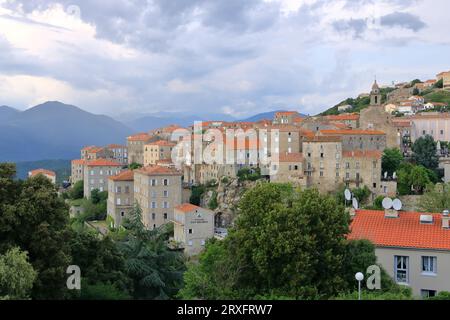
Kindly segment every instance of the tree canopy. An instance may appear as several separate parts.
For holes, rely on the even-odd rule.
[[[401,152],[398,148],[393,148],[391,149],[387,148],[389,149],[385,149],[382,158],[382,170],[384,175],[384,172],[388,172],[388,176],[392,176],[395,171],[396,173],[401,164],[404,160],[404,158]]]
[[[439,161],[437,154],[437,144],[434,140],[432,136],[427,135],[416,140],[412,146],[413,156],[414,161],[418,164],[428,169],[434,170],[438,167]]]

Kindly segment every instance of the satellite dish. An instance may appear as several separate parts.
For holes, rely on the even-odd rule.
[[[391,209],[393,205],[393,202],[391,198],[386,197],[386,198],[383,199],[382,204],[383,208],[387,210]]]
[[[394,180],[397,179],[397,174],[395,171],[393,174],[393,178]]]
[[[344,193],[345,197],[346,200],[349,201],[350,201],[352,196],[350,190],[348,189],[346,189]]]
[[[353,208],[356,210],[358,210],[359,206],[358,204],[358,200],[355,198],[353,198],[352,205],[353,203]]]
[[[393,202],[393,207],[396,211],[400,211],[402,208],[402,204],[401,200],[397,199],[396,198]]]
[[[384,174],[384,178],[387,179],[388,175],[388,172],[385,172]]]

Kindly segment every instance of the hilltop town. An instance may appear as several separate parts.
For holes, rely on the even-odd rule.
[[[450,264],[449,208],[429,207],[400,199],[413,199],[439,193],[434,188],[450,181],[450,160],[449,156],[450,120],[449,105],[441,100],[450,95],[450,71],[439,73],[434,80],[405,82],[394,86],[381,86],[375,81],[369,93],[360,95],[357,99],[349,99],[320,115],[306,117],[295,111],[278,112],[273,119],[266,119],[255,122],[229,122],[217,120],[199,122],[185,128],[175,125],[127,136],[127,145],[87,146],[80,150],[80,158],[72,160],[70,187],[61,192],[69,205],[71,218],[105,236],[120,232],[138,210],[140,222],[148,230],[156,230],[172,224],[173,230],[167,245],[172,250],[183,252],[187,259],[197,259],[212,238],[221,241],[227,238],[229,230],[234,228],[246,198],[254,190],[264,190],[264,185],[288,185],[299,190],[316,190],[322,195],[332,195],[352,219],[347,240],[370,240],[376,248],[376,258],[395,283],[409,286],[414,297],[428,298],[450,290],[450,283],[447,275],[436,271]],[[43,168],[29,172],[30,177],[44,176],[56,184],[55,173]]]

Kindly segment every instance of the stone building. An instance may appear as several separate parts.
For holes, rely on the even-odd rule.
[[[78,159],[71,161],[71,174],[70,181],[73,185],[74,184],[84,179],[84,171],[85,165],[87,162],[86,160]]]
[[[277,112],[275,115],[275,117],[273,123],[276,124],[286,125],[290,125],[294,124],[294,119],[299,118],[300,116],[300,114],[298,112],[294,111],[283,111],[281,112]]]
[[[151,136],[146,133],[142,133],[134,135],[127,137],[128,160],[128,164],[136,163],[143,165],[144,163],[144,146],[148,143],[154,141],[155,137]]]
[[[143,223],[147,228],[152,229],[159,227],[164,224],[173,219],[173,208],[181,204],[182,188],[182,173],[172,168],[157,166],[149,166],[134,171],[134,199],[140,206],[142,210]]]
[[[115,176],[121,173],[122,165],[117,162],[109,160],[99,159],[100,160],[87,161],[84,168],[84,195],[87,199],[91,197],[91,192],[96,189],[102,192],[108,190],[108,178],[111,176]]]
[[[323,130],[318,133],[319,136],[338,136],[342,137],[342,147],[344,151],[361,150],[379,150],[383,151],[386,147],[386,135],[383,131],[375,130],[348,129],[347,129],[341,130]]]
[[[114,221],[115,228],[122,225],[123,220],[127,217],[133,208],[134,204],[134,174],[132,170],[127,170],[115,176],[108,177],[108,192],[107,209],[107,213]]]
[[[270,181],[276,183],[291,183],[294,185],[301,187],[306,187],[307,184],[304,169],[304,161],[303,154],[299,153],[286,153],[278,155],[278,163],[271,163],[272,167],[272,173],[270,177]]]
[[[105,147],[105,148],[111,156],[111,159],[116,161],[122,164],[123,165],[127,165],[128,163],[128,150],[127,146],[125,146],[117,144],[111,144]]]
[[[174,223],[174,240],[182,246],[186,255],[191,256],[199,254],[204,248],[207,240],[214,237],[214,212],[194,205],[185,203],[174,208],[174,216],[172,220]]]
[[[170,160],[171,158],[172,151],[177,144],[163,140],[157,140],[159,141],[149,143],[144,146],[144,166],[155,165],[158,161],[163,160]]]
[[[411,131],[411,138],[412,142],[414,142],[421,137],[428,135],[432,136],[435,141],[450,141],[450,113],[427,112],[429,113],[424,113],[418,114],[410,118],[412,124]]]

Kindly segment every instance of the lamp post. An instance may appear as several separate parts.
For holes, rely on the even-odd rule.
[[[364,279],[364,274],[360,272],[358,272],[357,274],[356,272],[355,278],[358,282],[358,300],[361,300],[361,281],[365,280]]]

